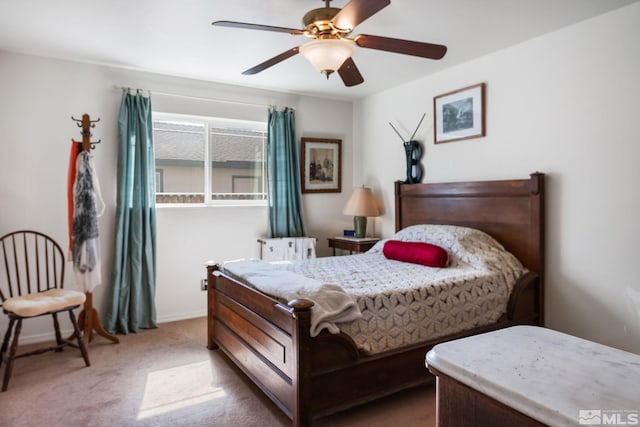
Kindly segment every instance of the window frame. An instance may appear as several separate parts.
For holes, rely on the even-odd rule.
[[[152,111],[152,121],[173,121],[200,124],[204,125],[205,142],[204,155],[204,203],[156,203],[156,207],[225,207],[268,206],[268,198],[267,171],[266,163],[267,159],[267,121],[262,122],[251,120],[234,119],[219,117]],[[264,132],[263,149],[263,163],[261,180],[265,195],[264,199],[212,199],[213,193],[211,179],[213,164],[210,151],[211,143],[211,136],[210,131],[212,127],[230,127],[227,125],[240,125],[235,128]],[[155,160],[155,150],[154,153],[154,167],[156,171]]]

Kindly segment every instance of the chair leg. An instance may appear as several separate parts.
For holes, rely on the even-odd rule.
[[[22,326],[22,319],[18,318],[15,327],[14,336],[9,351],[9,355],[6,366],[3,380],[2,389],[1,391],[4,392],[7,390],[9,381],[12,373],[15,356],[17,349],[19,338]]]
[[[63,347],[63,342],[62,337],[60,332],[60,328],[58,319],[56,311],[50,314],[52,314],[54,326],[55,333],[56,343],[58,347],[55,351],[58,352],[62,352],[63,350],[62,345]]]
[[[80,350],[86,365],[88,367],[90,366],[90,362],[88,354],[87,349],[82,336],[73,310],[69,310],[69,316],[74,329],[74,334],[77,339]]]
[[[13,328],[16,319],[10,316],[9,320],[9,324],[6,331],[2,346],[0,349],[0,367],[2,363],[6,358],[6,353]]]

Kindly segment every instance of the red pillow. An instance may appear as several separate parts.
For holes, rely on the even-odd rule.
[[[446,250],[438,246],[427,243],[417,242],[406,242],[395,240],[389,240],[384,244],[383,253],[386,258],[406,262],[414,263],[432,267],[446,267],[448,262],[448,254]]]

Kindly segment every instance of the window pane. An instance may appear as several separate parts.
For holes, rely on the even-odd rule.
[[[218,200],[245,201],[253,205],[255,201],[266,201],[265,157],[266,141],[266,123],[209,117],[187,116],[154,112],[154,135],[156,174],[156,203],[208,203]]]
[[[266,132],[244,129],[213,127],[210,130],[210,154],[212,162],[211,183],[212,199],[255,200],[266,200],[265,163],[264,156],[265,152]]]
[[[154,120],[154,137],[156,180],[156,203],[204,203],[205,148],[206,137],[204,124]]]

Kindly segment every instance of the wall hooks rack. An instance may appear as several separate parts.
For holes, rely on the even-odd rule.
[[[71,120],[75,121],[78,127],[82,128],[81,134],[82,136],[82,142],[76,141],[72,139],[73,142],[81,143],[82,147],[85,151],[89,151],[95,148],[95,145],[100,143],[101,139],[97,141],[91,141],[92,134],[90,129],[95,127],[95,123],[99,122],[100,118],[95,120],[91,120],[89,114],[83,114],[82,119],[77,119],[71,116]]]
[[[86,298],[83,309],[78,318],[78,322],[83,340],[87,346],[92,341],[94,332],[98,335],[106,338],[114,343],[119,343],[119,338],[107,332],[102,326],[100,322],[100,318],[97,311],[93,306],[93,296],[91,291],[85,292]],[[76,122],[78,127],[82,128],[81,132],[82,138],[81,142],[72,139],[72,142],[82,146],[82,150],[89,152],[94,149],[96,144],[100,144],[101,140],[95,141],[91,141],[92,134],[91,130],[100,119],[91,120],[89,114],[83,114],[81,119],[77,119],[71,116],[71,119]],[[75,331],[69,339],[75,338],[76,334]]]

